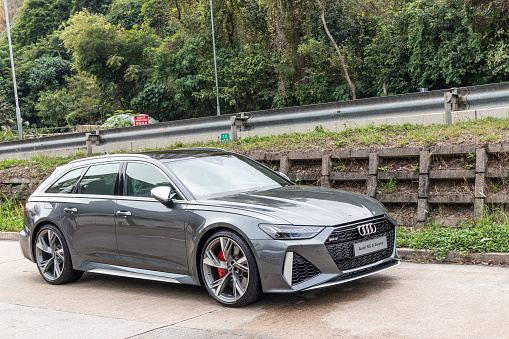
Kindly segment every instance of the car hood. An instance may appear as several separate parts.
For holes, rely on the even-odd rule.
[[[335,189],[307,186],[294,185],[270,190],[239,194],[207,200],[205,204],[254,211],[281,219],[289,224],[300,225],[331,226],[385,214],[382,205],[375,200],[364,195]]]

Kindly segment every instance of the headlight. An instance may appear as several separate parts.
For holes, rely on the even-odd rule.
[[[322,231],[324,227],[297,226],[289,225],[259,225],[260,228],[267,234],[274,239],[279,240],[304,239],[309,239],[314,237]]]

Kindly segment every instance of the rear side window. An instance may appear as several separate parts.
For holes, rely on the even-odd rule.
[[[104,195],[114,195],[116,178],[118,169],[120,164],[118,163],[110,163],[112,164],[95,165],[91,166],[88,170],[85,175],[80,182],[78,189],[78,194]]]
[[[83,167],[79,169],[76,169],[69,172],[63,176],[47,189],[45,193],[63,193],[67,194],[71,193],[74,186],[83,171]]]
[[[172,187],[170,182],[162,172],[153,166],[147,164],[137,163],[128,163],[126,173],[124,188],[124,196],[147,197],[151,197],[150,192],[152,188],[159,186],[167,186]]]

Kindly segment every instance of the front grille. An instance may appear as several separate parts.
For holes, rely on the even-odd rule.
[[[310,279],[320,274],[320,271],[312,264],[301,256],[296,253],[293,254],[292,271],[292,285],[300,283]]]
[[[348,270],[374,263],[381,260],[388,258],[392,255],[395,241],[395,226],[385,219],[378,218],[343,227],[339,227],[332,232],[326,240],[325,245],[329,253],[340,270]],[[387,248],[383,250],[356,257],[354,257],[354,244],[383,236],[387,236]],[[377,230],[374,234],[362,237],[359,233],[356,227],[369,223],[376,225]]]

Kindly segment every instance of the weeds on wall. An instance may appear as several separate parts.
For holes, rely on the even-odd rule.
[[[0,203],[0,231],[14,231],[18,232],[22,230],[24,208],[22,204],[18,202],[13,199],[7,199],[4,195],[4,199]]]
[[[421,229],[398,228],[397,235],[397,246],[418,249],[426,249],[434,251],[438,255],[438,259],[445,259],[445,252],[456,251],[470,253],[509,252],[509,210],[498,207],[492,207],[485,210],[482,217],[474,220],[467,220],[459,226],[447,228],[435,223],[428,223]]]

